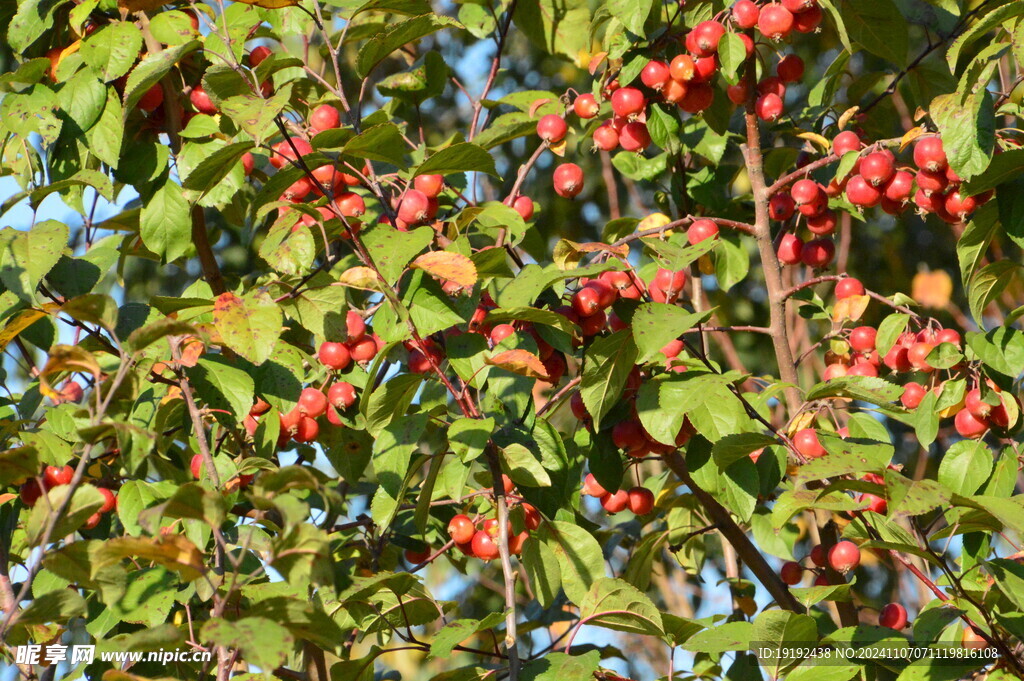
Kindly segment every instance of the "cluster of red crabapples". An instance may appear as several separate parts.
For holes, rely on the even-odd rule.
[[[41,475],[23,482],[19,490],[20,501],[30,508],[34,507],[40,498],[50,490],[62,486],[69,485],[74,477],[74,470],[70,465],[58,466],[49,465],[45,467]],[[96,485],[97,489],[103,497],[103,505],[87,519],[83,526],[87,529],[92,529],[100,522],[102,515],[110,512],[117,507],[117,496],[114,491],[102,486]]]
[[[822,11],[816,0],[787,0],[759,5],[751,0],[738,0],[723,21],[714,19],[701,22],[680,38],[685,51],[666,61],[652,58],[639,73],[640,84],[624,83],[615,78],[603,86],[601,96],[610,102],[612,116],[596,127],[592,134],[594,148],[609,152],[619,148],[631,152],[641,152],[650,145],[651,139],[646,122],[647,104],[658,101],[675,105],[688,114],[698,114],[711,106],[715,95],[714,83],[720,68],[719,49],[722,38],[732,29],[743,45],[748,58],[759,48],[752,35],[754,28],[769,41],[776,42],[786,39],[793,31],[808,33],[815,31],[822,20]],[[804,75],[804,63],[798,55],[785,55],[778,60],[774,75],[763,77],[756,85],[755,111],[762,120],[775,121],[783,114],[787,83],[798,83]],[[575,163],[563,163],[554,170],[553,182],[556,193],[566,198],[576,197],[583,188],[583,172]],[[562,141],[569,130],[563,116],[548,113],[538,121],[537,135],[552,146]],[[601,106],[595,94],[579,94],[572,102],[572,112],[582,120],[590,120],[600,114]],[[727,97],[736,105],[745,104],[751,87],[747,78],[726,88]]]
[[[627,509],[635,515],[640,516],[646,515],[652,512],[655,502],[655,498],[652,491],[640,485],[635,486],[629,489],[620,489],[615,492],[609,492],[598,482],[593,474],[588,473],[583,481],[582,493],[598,499],[602,507],[608,514],[613,515]]]
[[[817,574],[814,581],[814,586],[827,586],[831,584],[824,570],[828,567],[843,575],[856,569],[861,561],[860,549],[855,543],[848,540],[842,540],[831,546],[828,551],[820,544],[813,546],[808,556],[814,567],[809,569]],[[908,625],[908,615],[905,607],[898,603],[889,603],[879,610],[878,625],[900,631]],[[779,576],[786,585],[794,586],[802,582],[805,569],[798,561],[787,561],[780,567]]]
[[[461,512],[452,517],[447,527],[447,532],[455,548],[468,557],[477,558],[486,562],[497,559],[500,554],[500,525],[497,518],[475,519]],[[518,506],[522,508],[524,531],[515,534],[511,520],[507,524],[507,540],[510,555],[521,555],[524,544],[531,532],[539,527],[543,519],[542,515],[533,505],[512,496],[515,490],[514,482],[506,475],[502,475],[502,483],[506,497],[511,502],[509,511]],[[434,554],[434,550],[428,546],[422,550],[408,549],[403,553],[407,562],[413,565],[422,564]]]

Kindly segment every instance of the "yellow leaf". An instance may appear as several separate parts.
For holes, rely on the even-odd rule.
[[[348,269],[339,276],[338,284],[344,286],[358,289],[380,291],[380,282],[373,270],[370,267],[358,266]]]
[[[798,431],[811,426],[815,418],[815,413],[808,411],[802,413],[791,421],[787,429],[787,435],[791,437]]]
[[[809,132],[804,132],[797,135],[800,138],[808,140],[816,144],[825,151],[829,151],[831,148],[831,142],[823,136],[817,133]]]
[[[552,153],[559,157],[564,157],[566,151],[567,145],[567,141],[564,139],[557,143],[549,145],[549,148]]]
[[[451,281],[463,288],[469,288],[475,285],[478,277],[475,265],[467,256],[457,253],[445,251],[432,251],[421,255],[412,262],[411,268],[420,269],[431,275],[443,280]]]
[[[900,151],[904,150],[916,139],[927,131],[921,126],[917,126],[907,131],[902,137],[900,143]]]
[[[701,273],[705,275],[710,275],[715,273],[715,269],[714,262],[710,254],[703,254],[698,260],[698,266]]]
[[[40,383],[40,392],[49,399],[59,398],[59,393],[53,389],[48,379],[49,376],[65,372],[86,372],[92,374],[98,382],[102,372],[93,355],[79,346],[61,345],[56,345],[51,348],[48,359],[39,375]]]
[[[59,306],[53,303],[46,303],[42,309],[30,308],[21,311],[11,319],[8,322],[0,333],[0,352],[15,338],[23,331],[40,319],[46,315],[48,311],[59,308]]]
[[[838,301],[833,308],[833,322],[840,322],[847,320],[855,321],[859,320],[865,311],[870,301],[870,297],[866,295],[853,295]]]
[[[174,571],[187,581],[192,581],[200,577],[206,570],[200,550],[188,539],[182,535],[172,534],[154,538],[146,537],[121,537],[106,540],[94,560],[93,567],[94,571],[129,557],[144,561],[151,561]]]
[[[663,213],[657,212],[649,215],[642,219],[637,225],[635,231],[639,232],[662,227],[673,221],[669,217]],[[668,230],[663,233],[667,236],[673,235],[675,230]]]
[[[848,109],[839,117],[838,122],[838,129],[845,129],[846,125],[859,110],[859,106],[855,106]]]
[[[540,98],[532,102],[528,112],[530,117],[533,118],[536,114],[537,110],[545,104],[552,100],[549,98]]]
[[[953,283],[949,275],[943,269],[930,272],[920,272],[914,276],[912,283],[912,298],[922,306],[941,309],[945,308],[949,304],[953,288]]]
[[[238,0],[244,4],[255,5],[267,9],[276,9],[293,6],[297,6],[299,4],[298,0]]]
[[[499,353],[488,359],[484,360],[486,364],[498,367],[519,375],[540,379],[548,379],[547,371],[539,358],[528,351],[520,349],[515,349]]]

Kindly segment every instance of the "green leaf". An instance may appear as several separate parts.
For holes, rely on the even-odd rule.
[[[57,518],[49,538],[50,542],[68,535],[79,529],[104,503],[104,498],[93,485],[80,485],[74,492],[66,512]],[[54,518],[53,510],[59,507],[68,497],[71,492],[71,485],[61,485],[48,491],[45,499],[40,499],[31,510],[25,528],[28,544],[33,547],[41,544],[46,529]]]
[[[486,128],[477,134],[473,142],[484,149],[491,149],[517,138],[532,134],[536,129],[536,120],[527,113],[517,111],[500,115],[488,124]]]
[[[884,470],[893,457],[894,449],[891,444],[840,438],[833,434],[819,433],[819,440],[828,453],[827,455],[810,461],[799,468],[796,478],[802,482],[825,479],[842,475]]]
[[[968,345],[987,367],[1005,375],[1016,378],[1024,369],[1024,332],[1016,329],[1006,328],[996,328],[984,334],[976,332],[968,332],[965,337]]]
[[[595,581],[579,606],[581,622],[627,633],[657,636],[664,634],[661,613],[644,593],[623,580],[612,578],[603,578]]]
[[[760,433],[734,433],[723,437],[713,444],[712,455],[717,465],[724,470],[734,463],[748,457],[753,452],[769,446],[778,444],[778,440],[771,436]]]
[[[616,18],[631,32],[639,37],[645,37],[644,25],[653,8],[653,0],[609,0],[607,8],[611,15]],[[631,80],[622,81],[628,84]]]
[[[997,189],[996,203],[998,208],[998,216],[1006,235],[1016,243],[1019,247],[1024,248],[1024,199],[1021,194],[1024,190],[1024,178],[1019,178],[1011,182],[1000,184]],[[979,214],[983,211],[976,211],[974,221],[979,220]],[[994,158],[999,159],[1006,154],[999,154]],[[960,241],[964,241],[965,233]],[[991,216],[991,210],[987,213]],[[987,205],[981,208],[986,209]]]
[[[901,334],[905,331],[910,319],[909,315],[901,313],[896,313],[888,316],[879,324],[876,339],[876,348],[880,356],[884,357],[895,344]]]
[[[550,653],[542,658],[528,662],[523,666],[520,676],[521,681],[589,681],[593,678],[601,659],[601,652],[592,650],[580,655],[570,655],[563,653]]]
[[[61,311],[73,318],[80,321],[92,323],[100,325],[107,329],[112,330],[117,326],[118,314],[118,307],[116,302],[109,296],[101,294],[85,294],[68,300],[61,307]]]
[[[581,50],[590,48],[590,9],[587,0],[538,0],[531,2],[517,3],[515,7],[514,20],[518,29],[538,47],[548,52],[575,60]]]
[[[657,357],[664,346],[671,341],[677,339],[685,331],[695,328],[697,324],[707,321],[713,313],[713,309],[699,313],[691,313],[675,305],[653,302],[641,304],[635,311],[631,321],[636,346],[638,350],[637,363],[645,363]]]
[[[18,614],[18,625],[26,626],[62,623],[76,617],[83,617],[86,613],[86,601],[76,590],[58,589],[34,597],[30,603]]]
[[[260,365],[272,355],[276,342],[280,335],[283,318],[280,306],[264,291],[249,292],[243,297],[239,297],[229,292],[223,294],[215,301],[213,313],[214,324],[226,345],[243,357],[256,365]]]
[[[976,273],[972,280],[968,289],[968,299],[972,315],[979,325],[984,329],[984,309],[997,298],[1012,284],[1020,277],[1022,266],[1010,260],[1000,260],[985,266]]]
[[[434,635],[430,645],[430,657],[445,659],[450,657],[455,647],[476,634],[493,628],[503,622],[505,618],[505,612],[493,612],[481,620],[469,619],[460,619],[448,623]]]
[[[963,440],[953,444],[944,454],[938,470],[937,481],[957,494],[970,495],[976,493],[991,473],[994,463],[993,454],[985,444],[979,440]]]
[[[673,374],[659,380],[649,380],[642,385],[637,398],[637,412],[647,432],[658,441],[668,445],[674,445],[685,416],[699,432],[713,443],[728,435],[749,430],[751,421],[743,405],[729,387],[730,379],[721,375],[692,371],[681,374]]]
[[[522,558],[523,566],[534,590],[535,596],[542,607],[549,608],[555,601],[561,588],[561,575],[558,562],[555,553],[549,545],[531,534],[524,543]]]
[[[728,83],[733,84],[738,83],[740,70],[746,59],[746,48],[738,33],[728,32],[721,37],[718,48],[718,57],[720,61],[722,74]]]
[[[107,25],[83,41],[80,51],[83,60],[106,82],[112,81],[126,74],[139,57],[143,41],[142,33],[134,23],[122,21]]]
[[[395,377],[387,381],[375,390],[363,392],[361,408],[366,419],[366,430],[375,437],[394,419],[399,417],[405,413],[424,378],[418,374],[403,374]]]
[[[123,109],[114,89],[110,87],[107,91],[107,101],[99,118],[86,133],[86,137],[90,151],[95,157],[112,168],[117,170],[120,160],[121,149],[124,139]]]
[[[544,469],[540,461],[529,449],[518,443],[513,443],[501,449],[502,468],[516,484],[532,487],[550,487],[552,482],[548,474]]]
[[[946,53],[946,59],[951,71],[956,73],[959,60],[963,49],[979,39],[990,31],[996,29],[1007,20],[1015,17],[1024,15],[1024,5],[1015,2],[1011,2],[995,9],[979,20],[975,21],[951,44]]]
[[[435,233],[428,227],[421,227],[408,232],[401,232],[388,225],[379,224],[362,233],[363,242],[373,261],[389,284],[393,285],[397,283],[408,264],[431,243]]]
[[[186,374],[198,398],[212,409],[221,410],[228,413],[218,411],[213,414],[217,420],[232,427],[237,426],[253,405],[255,386],[254,381],[249,375],[234,364],[219,356],[205,356],[198,360],[196,366],[186,368]]]
[[[747,650],[754,635],[754,625],[749,622],[739,621],[728,623],[705,630],[695,634],[686,641],[683,647],[692,652],[713,654],[731,651]]]
[[[186,253],[192,246],[192,219],[191,210],[183,194],[181,186],[172,181],[165,175],[163,182],[143,204],[140,216],[140,235],[144,244],[166,262],[174,261]]]
[[[667,151],[671,154],[678,153],[681,149],[679,138],[680,123],[678,117],[674,112],[668,111],[664,105],[653,104],[648,111],[647,126],[653,142],[659,147]]]
[[[850,38],[868,51],[891,62],[895,65],[902,66],[905,62],[908,49],[908,34],[905,29],[906,22],[893,0],[858,0],[854,2],[843,2],[841,17]]]
[[[957,94],[941,95],[932,100],[929,111],[938,128],[949,163],[961,177],[968,180],[986,170],[992,157],[995,140],[995,123],[991,95],[982,88],[978,95],[972,95],[964,102]]]
[[[81,70],[65,82],[58,93],[58,101],[62,109],[81,131],[87,131],[93,126],[103,112],[107,99],[107,90],[99,79],[88,70]]]
[[[783,651],[795,648],[812,648],[818,641],[817,625],[811,616],[782,610],[766,610],[757,616],[754,622],[752,636],[760,650],[768,649],[776,652],[776,654],[762,657],[762,664],[772,677],[778,677],[782,671],[794,664],[797,660],[790,656],[777,654]]]
[[[462,418],[453,422],[449,428],[447,434],[450,448],[462,461],[467,463],[476,459],[484,450],[495,428],[495,422],[493,418],[478,419]]]
[[[431,13],[419,16],[388,26],[385,30],[369,39],[359,51],[356,63],[356,72],[360,78],[364,78],[382,61],[393,52],[403,46],[447,27],[462,28],[460,23],[448,17]]]
[[[634,152],[621,151],[612,158],[612,164],[622,174],[635,181],[652,181],[666,170],[668,157],[665,153],[650,158],[644,157]]]
[[[861,376],[843,376],[817,384],[806,395],[807,400],[817,400],[826,398],[839,397],[859,400],[880,406],[885,406],[898,400],[902,395],[903,387],[894,384],[882,378]]]
[[[997,221],[997,213],[989,202],[974,213],[971,220],[966,226],[957,243],[956,250],[960,267],[961,281],[965,289],[984,259],[991,241],[999,232],[1000,220],[1008,231],[1007,222],[1000,217]],[[997,202],[1001,202],[1002,194],[997,197]]]
[[[595,340],[585,354],[580,387],[580,391],[584,404],[594,423],[595,428],[599,428],[601,420],[618,401],[624,388],[626,379],[636,363],[637,349],[629,330],[626,329]]]
[[[573,523],[552,520],[542,524],[535,535],[544,542],[556,558],[561,578],[562,588],[571,602],[578,604],[582,602],[593,584],[598,580],[606,576],[604,560],[600,546],[591,534],[581,527]]]
[[[150,53],[135,66],[130,73],[124,89],[124,111],[134,111],[138,102],[152,86],[159,82],[183,57],[200,48],[203,44],[196,39],[182,45],[171,47],[155,53]]]
[[[494,158],[483,148],[473,143],[464,142],[451,145],[434,153],[413,172],[414,177],[427,174],[437,174],[444,175],[465,172],[482,172],[500,179],[495,169]]]
[[[220,149],[207,156],[183,178],[182,187],[187,190],[197,191],[203,194],[208,192],[228,175],[244,154],[255,146],[252,141],[236,142]]]
[[[283,664],[286,659],[292,652],[295,640],[291,632],[280,624],[269,619],[258,617],[247,617],[232,621],[221,619],[212,619],[203,624],[201,631],[203,639],[240,651],[242,659],[262,669],[275,669]]]
[[[1013,149],[1004,151],[993,156],[991,162],[985,171],[965,182],[961,186],[961,192],[973,196],[1015,179],[1024,171],[1024,149]]]
[[[1007,598],[1019,609],[1024,609],[1024,567],[1013,560],[1007,559],[996,559],[986,563],[987,568],[995,578],[1000,589]]]
[[[35,289],[60,258],[69,238],[69,227],[53,220],[47,220],[35,224],[30,230],[18,230],[11,228],[0,229],[0,280],[7,289],[27,301],[34,300]]]

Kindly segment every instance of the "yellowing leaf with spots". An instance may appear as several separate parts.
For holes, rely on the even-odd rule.
[[[227,346],[252,363],[259,365],[268,359],[272,353],[279,337],[283,321],[281,309],[267,293],[259,291],[240,297],[228,292],[220,295],[215,301],[213,313],[215,326]]]
[[[238,0],[244,4],[255,5],[267,9],[276,9],[299,5],[298,0]]]
[[[516,374],[532,378],[548,379],[547,371],[539,358],[528,351],[520,349],[515,349],[499,353],[488,359],[483,360],[487,364],[501,368]]]
[[[953,289],[952,279],[945,271],[938,270],[931,272],[920,272],[914,276],[912,283],[912,298],[922,306],[941,309],[946,307],[949,303]]]
[[[0,332],[0,350],[2,350],[15,338],[26,329],[40,319],[46,316],[47,311],[55,309],[60,306],[52,303],[46,303],[42,309],[31,308],[20,311],[18,314],[11,318]]]
[[[49,380],[49,376],[66,372],[80,372],[89,373],[98,381],[102,373],[97,361],[91,353],[79,346],[61,345],[55,345],[51,349],[46,363],[40,373],[40,392],[45,396],[51,399],[59,398],[59,393],[54,390]]]
[[[838,301],[833,308],[833,322],[841,322],[845,320],[856,321],[860,319],[866,310],[871,298],[866,295],[853,295]]]
[[[478,277],[475,265],[469,258],[462,254],[444,251],[432,251],[421,255],[412,262],[411,267],[415,269],[420,269],[437,278],[453,282],[464,288],[472,287],[476,282]]]
[[[103,567],[118,562],[124,558],[132,558],[138,561],[152,562],[177,572],[185,581],[191,581],[200,577],[206,570],[200,550],[188,539],[181,535],[173,534],[154,538],[148,537],[123,537],[105,540],[93,561],[93,569],[98,570]]]
[[[342,273],[339,278],[338,283],[343,286],[365,290],[380,290],[380,282],[376,275],[370,267],[358,266],[349,269]]]

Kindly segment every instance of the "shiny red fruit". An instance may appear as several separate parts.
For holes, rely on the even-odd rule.
[[[327,341],[320,345],[317,356],[321,364],[335,370],[343,370],[348,366],[351,360],[351,356],[348,347],[342,343]]]
[[[853,296],[865,295],[865,289],[863,285],[858,279],[852,277],[848,277],[841,280],[836,284],[835,291],[836,298],[840,300]]]
[[[793,445],[797,452],[807,458],[819,458],[826,455],[827,451],[821,444],[817,435],[817,431],[811,428],[806,428],[796,432],[792,439]]]
[[[837,543],[830,548],[828,555],[828,560],[831,567],[837,571],[844,574],[856,568],[860,563],[861,558],[860,553],[860,549],[857,545],[850,541],[845,540]]]
[[[573,198],[579,194],[583,189],[584,179],[583,171],[578,165],[571,163],[565,163],[558,166],[555,170],[553,176],[553,183],[555,192],[560,196],[564,198]]]
[[[908,615],[906,609],[903,605],[896,603],[890,603],[883,607],[879,614],[879,625],[899,631],[905,628],[908,622]]]
[[[449,523],[447,529],[450,536],[457,544],[463,544],[471,542],[476,533],[476,529],[471,519],[467,515],[460,514],[453,517]]]

